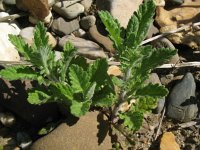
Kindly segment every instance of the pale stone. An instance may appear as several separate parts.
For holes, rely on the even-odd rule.
[[[199,21],[198,18],[200,11],[200,7],[194,7],[178,6],[171,9],[167,10],[162,7],[157,7],[156,14],[156,21],[161,28],[160,29],[161,32],[167,32],[172,30],[176,30],[178,28],[183,26],[184,25],[189,25],[191,24]],[[189,30],[185,31],[178,32],[171,35],[167,37],[170,41],[176,44],[184,44],[189,46],[194,49],[200,49],[200,38],[198,38],[199,36],[199,30]],[[196,0],[194,3],[192,0],[185,0],[184,4],[192,5],[198,3],[200,3],[200,0]]]
[[[180,150],[180,148],[175,139],[175,137],[173,133],[171,132],[167,132],[165,133],[164,133],[161,139],[160,148],[160,150]]]
[[[18,35],[20,31],[20,30],[17,26],[16,24],[2,23],[0,23],[0,60],[3,61],[19,61],[20,59],[19,53],[18,52],[15,48],[14,46],[9,40],[8,34]]]
[[[110,11],[111,15],[115,18],[119,20],[120,25],[126,28],[127,25],[129,20],[133,14],[133,12],[138,10],[140,4],[142,4],[143,0],[97,0],[96,3],[98,8],[103,10],[107,10]]]
[[[34,31],[34,27],[27,27],[23,29],[22,29],[20,33],[20,35],[27,43],[31,45],[32,43],[33,45]],[[55,47],[57,43],[55,38],[50,34],[52,33],[47,32],[47,34],[49,38],[48,44],[52,45],[52,47]]]

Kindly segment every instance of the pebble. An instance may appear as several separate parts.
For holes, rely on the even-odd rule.
[[[88,12],[93,2],[93,0],[83,0],[80,2],[84,7],[86,12]]]
[[[98,9],[102,10],[106,10],[109,11],[114,18],[118,19],[118,20],[121,25],[122,26],[126,28],[127,25],[129,20],[133,14],[134,11],[138,10],[140,4],[142,4],[143,0],[96,0],[96,4]]]
[[[17,135],[17,140],[19,144],[19,146],[23,149],[27,149],[31,146],[32,142],[31,137],[29,136],[30,135],[25,132],[18,132]]]
[[[165,132],[162,136],[160,144],[160,150],[180,150],[180,148],[175,139],[175,137],[173,133],[171,132]]]
[[[21,30],[19,35],[29,44],[32,45],[33,44],[34,32],[34,27],[27,27]],[[52,47],[55,47],[57,43],[56,39],[50,34],[52,33],[47,32],[47,34],[49,38],[49,39],[48,43],[52,45]]]
[[[0,120],[2,124],[6,127],[10,127],[14,125],[16,121],[16,119],[14,115],[10,113],[0,113]]]
[[[196,84],[194,80],[193,76],[191,73],[187,73],[180,82],[175,85],[170,94],[168,100],[167,116],[174,119],[182,122],[186,122],[190,121],[196,117],[197,115],[198,109],[197,104],[197,100],[195,96]]]
[[[4,3],[10,5],[15,5],[16,4],[16,0],[3,0]]]
[[[78,37],[82,38],[86,36],[86,32],[84,30],[80,29],[77,30],[72,33],[77,37]]]
[[[20,30],[16,24],[12,23],[13,24],[5,23],[6,22],[2,23],[4,22],[0,23],[0,60],[3,61],[19,61],[20,59],[19,53],[18,52],[15,48],[14,46],[9,40],[8,34],[12,34],[17,35],[19,34]]]
[[[79,23],[80,22],[76,19],[66,22],[68,21],[65,21],[62,17],[58,17],[60,18],[54,20],[52,24],[52,27],[51,27],[53,31],[59,35],[66,35],[70,34],[74,31],[78,30],[80,28]]]
[[[110,65],[107,71],[108,75],[118,76],[122,76],[122,73],[119,67],[114,65],[111,66]]]
[[[67,19],[73,19],[80,15],[80,14],[84,12],[84,6],[79,3],[75,3],[79,1],[80,0],[75,0],[73,1],[63,1],[64,6],[62,8],[62,6],[61,2],[59,2],[54,5],[53,6],[53,10],[59,14],[63,17]]]
[[[39,20],[43,20],[49,15],[50,11],[48,4],[48,0],[20,0],[20,2],[18,3],[22,3],[19,5],[21,5],[26,8],[27,8],[30,13],[30,15]]]
[[[66,36],[62,37],[59,41],[59,46],[63,47],[64,44],[68,41],[72,42],[73,45],[74,43],[74,45],[78,50],[78,54],[86,57],[90,59],[105,58],[107,57],[103,50],[102,49],[99,45],[91,41],[76,37],[72,36]]]
[[[92,26],[89,30],[89,34],[91,38],[99,44],[103,46],[105,49],[106,50],[109,52],[115,52],[115,49],[114,49],[112,41],[106,36],[105,36],[98,32],[96,25]]]
[[[84,17],[80,20],[80,24],[83,29],[87,30],[94,25],[95,25],[96,20],[95,16],[91,15],[87,15],[89,16]]]

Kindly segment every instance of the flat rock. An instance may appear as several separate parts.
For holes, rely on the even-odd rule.
[[[133,14],[133,12],[137,10],[138,9],[140,4],[142,4],[143,0],[96,0],[96,4],[98,9],[103,10],[108,10],[115,19],[116,17],[119,21],[120,25],[126,28],[127,25],[129,20]]]
[[[52,103],[53,104],[36,105],[32,105],[28,103],[27,98],[27,90],[33,87],[33,86],[30,81],[25,81],[23,82],[18,80],[9,82],[1,79],[0,82],[0,105],[8,110],[12,112],[27,122],[35,126],[36,127],[40,127],[42,126],[49,121],[58,117],[59,111],[58,113],[57,105]]]
[[[104,47],[106,51],[110,52],[114,52],[115,50],[113,46],[113,45],[112,41],[108,37],[101,34],[97,29],[96,25],[92,26],[89,30],[89,34],[92,39],[93,40]]]
[[[60,35],[67,35],[73,32],[74,31],[79,29],[80,28],[79,23],[80,22],[76,19],[69,21],[68,22],[63,19],[64,18],[59,17],[59,18],[54,20],[52,24],[52,30],[56,33]]]
[[[196,85],[192,74],[191,73],[187,73],[179,83],[175,85],[170,94],[168,100],[167,116],[174,119],[182,122],[186,122],[190,121],[196,117],[198,110],[197,104],[197,100],[195,96]]]
[[[68,41],[72,42],[72,43],[78,50],[78,54],[86,57],[90,59],[105,58],[106,58],[106,56],[104,52],[101,47],[97,44],[91,41],[76,37],[72,36],[65,36],[59,40],[59,46],[63,47],[64,44]]]
[[[27,27],[21,30],[19,35],[29,44],[31,44],[29,45],[33,44],[34,32],[34,27]],[[47,34],[49,38],[48,44],[49,43],[51,45],[53,46],[51,47],[55,47],[57,43],[56,39],[50,34],[52,33],[47,32]]]
[[[167,132],[165,133],[164,133],[161,139],[160,146],[160,150],[180,150],[180,148],[175,139],[175,137],[173,133],[171,132]]]
[[[13,24],[5,23],[0,23],[0,60],[3,61],[19,61],[20,59],[20,57],[17,50],[16,50],[14,46],[9,40],[8,34],[18,35],[20,31],[20,30],[17,25],[12,23]]]
[[[84,12],[84,6],[79,3],[76,3],[81,0],[74,0],[72,1],[63,1],[63,5],[63,7],[61,2],[59,2],[54,5],[53,6],[53,10],[59,14],[63,17],[67,19],[73,19],[80,15],[80,14]]]
[[[68,118],[69,121],[70,119],[70,123],[62,123],[55,129],[52,132],[36,141],[33,145],[32,144],[31,150],[65,150],[69,149],[74,150],[105,150],[110,149],[112,148],[111,139],[108,135],[108,122],[107,122],[102,114],[98,114],[98,112],[89,112],[84,116],[83,116],[74,124],[69,125],[72,121],[72,119]]]
[[[84,17],[80,20],[80,24],[83,29],[87,30],[94,25],[95,25],[96,20],[95,16],[91,15],[89,15]]]

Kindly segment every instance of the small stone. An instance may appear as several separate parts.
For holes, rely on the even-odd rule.
[[[167,116],[174,119],[182,122],[186,122],[190,121],[196,117],[198,112],[197,102],[198,104],[198,102],[195,96],[196,84],[194,80],[193,76],[191,73],[187,73],[179,83],[175,85],[170,94],[168,100]]]
[[[13,114],[9,113],[0,113],[0,120],[2,124],[6,127],[10,127],[14,125],[16,121],[16,119]]]
[[[19,34],[20,30],[16,24],[12,23],[13,24],[5,23],[0,23],[0,60],[3,61],[19,61],[20,59],[20,57],[17,50],[16,50],[14,46],[9,40],[8,34],[12,34],[17,35]]]
[[[75,1],[63,1],[64,6],[62,8],[62,4],[59,2],[54,5],[53,6],[53,10],[59,14],[63,17],[67,19],[73,19],[80,15],[80,14],[84,12],[84,6],[79,3],[75,3],[77,2],[77,0]],[[71,6],[70,4],[71,2]]]
[[[86,57],[90,59],[105,58],[107,57],[101,47],[97,44],[91,41],[76,37],[72,36],[64,36],[64,37],[60,39],[59,44],[59,46],[63,47],[66,42],[68,41],[72,42],[72,43],[78,50],[78,54]]]
[[[48,0],[21,0],[22,5],[21,3],[21,5],[28,9],[28,10],[34,18],[38,19],[39,20],[44,20],[46,16],[47,17],[48,16],[50,12],[48,4]]]
[[[20,35],[28,44],[32,45],[33,44],[34,32],[34,27],[27,27],[25,28],[20,31]],[[50,34],[52,33],[47,32],[47,34],[49,38],[49,39],[48,43],[52,45],[52,47],[55,47],[57,43],[56,39]]]
[[[80,28],[79,25],[79,21],[77,19],[71,20],[73,21],[66,22],[63,18],[59,17],[59,18],[53,21],[52,26],[52,30],[56,33],[60,35],[67,35],[73,32],[74,31],[78,30]]]
[[[165,133],[164,133],[161,139],[160,146],[160,150],[180,150],[180,148],[175,139],[175,137],[173,133],[171,132],[167,132]]]
[[[15,5],[16,4],[16,0],[3,0],[4,3],[10,5]]]
[[[31,137],[25,132],[18,132],[17,135],[17,140],[19,144],[19,146],[23,149],[25,149],[29,148],[32,143]]]
[[[93,0],[83,0],[80,2],[84,7],[86,12],[88,12],[93,2]]]
[[[56,0],[48,0],[48,4],[50,8],[51,7],[56,3]]]
[[[109,76],[110,75],[117,76],[121,76],[122,74],[122,73],[119,67],[114,65],[113,65],[109,67],[107,72]]]
[[[83,29],[87,30],[94,25],[95,25],[96,20],[95,16],[91,15],[84,17],[80,20],[80,24]]]
[[[108,123],[105,119],[105,116],[102,114],[98,114],[98,112],[89,112],[84,116],[80,117],[80,118],[76,123],[72,125],[67,125],[72,124],[75,119],[73,118],[69,118],[68,121],[69,119],[68,124],[65,122],[60,124],[57,128],[47,135],[41,138],[34,143],[30,149],[31,150],[84,150],[105,150],[110,149],[112,148],[111,139],[107,132],[108,130]],[[103,141],[102,139],[103,136]]]
[[[89,33],[90,37],[94,40],[99,44],[103,46],[105,49],[106,50],[109,52],[114,52],[115,50],[113,46],[113,44],[111,40],[106,36],[105,36],[98,32],[96,25],[92,26],[89,30]]]
[[[72,33],[77,37],[82,37],[86,36],[86,32],[84,30],[80,29],[77,30]]]
[[[134,11],[138,10],[140,4],[142,4],[143,0],[96,0],[96,4],[98,9],[103,10],[108,10],[114,18],[118,19],[118,20],[121,25],[122,26],[126,28],[127,25],[129,20],[133,14]]]

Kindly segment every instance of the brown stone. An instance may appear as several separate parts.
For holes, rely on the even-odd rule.
[[[160,150],[180,150],[180,148],[175,139],[175,137],[173,133],[171,132],[167,132],[165,133],[164,133],[161,139],[160,148]]]
[[[98,43],[102,45],[103,45],[103,46],[106,50],[110,52],[114,52],[116,50],[114,50],[112,41],[107,37],[102,35],[102,34],[98,32],[96,25],[92,26],[89,30],[89,33],[90,37]]]
[[[50,11],[49,12],[48,0],[17,0],[20,1],[16,3],[21,3],[21,5],[28,9],[28,10],[31,14],[34,17],[40,20],[43,20],[45,17],[49,15]]]
[[[68,118],[69,122],[65,123],[61,123],[57,128],[46,136],[33,143],[31,150],[107,150],[112,148],[111,139],[109,135],[108,134],[108,123],[105,119],[103,115],[104,114],[100,114],[97,112],[89,112],[84,116],[83,116],[74,124],[72,124],[73,120],[72,118]]]

